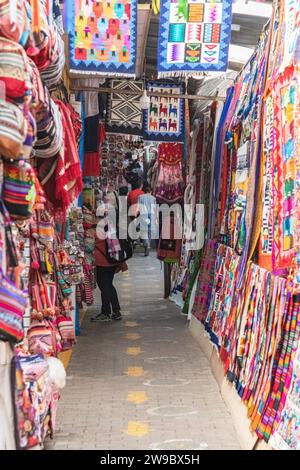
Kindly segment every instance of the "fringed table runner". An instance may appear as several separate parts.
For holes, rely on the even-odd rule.
[[[107,132],[137,135],[142,135],[142,112],[140,106],[140,95],[143,90],[143,81],[121,80],[111,80],[111,88],[117,91],[108,96],[108,103],[106,119],[106,130]],[[121,93],[126,91],[134,92],[138,95],[128,95]],[[119,90],[121,94],[118,93]]]
[[[205,0],[164,0],[161,5],[158,45],[158,68],[159,78],[193,75],[209,71],[226,71],[227,67],[231,28],[231,20],[232,0],[217,1]]]
[[[184,92],[184,85],[182,84],[177,85],[170,83],[155,81],[151,81],[147,83],[147,90],[154,93],[161,93],[168,94],[170,97],[152,96],[150,98],[150,103],[148,109],[144,111],[144,139],[146,140],[155,141],[184,142],[184,100],[176,98],[175,96]]]
[[[114,77],[135,77],[136,61],[137,0],[124,0],[96,1],[91,0],[79,1],[66,0],[65,11],[67,18],[67,31],[69,35],[69,64],[70,72],[90,75],[102,75]]]

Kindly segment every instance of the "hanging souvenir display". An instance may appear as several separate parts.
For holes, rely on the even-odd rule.
[[[107,132],[138,135],[142,135],[142,111],[140,105],[141,93],[143,90],[143,81],[134,81],[130,80],[126,81],[118,80],[112,80],[110,87],[116,91],[108,96],[108,102],[105,127]],[[126,91],[138,93],[136,95],[125,95]],[[117,94],[119,90],[122,94]]]
[[[155,190],[155,195],[159,203],[172,203],[182,200],[184,184],[182,174],[182,156],[183,148],[182,144],[174,143],[161,143],[158,148],[158,162],[159,164],[158,177]]]
[[[176,99],[176,94],[182,94],[184,91],[183,83],[178,85],[170,83],[156,81],[151,81],[147,83],[147,89],[149,92],[166,94],[170,96],[150,96],[150,101],[148,109],[144,113],[143,119],[144,137],[145,140],[166,142],[164,141],[177,142],[184,142],[184,99]]]
[[[137,0],[114,0],[106,2],[87,0],[83,6],[80,2],[67,1],[64,5],[66,14],[68,18],[69,50],[69,60],[70,72],[95,75],[135,77],[136,55],[137,5]]]
[[[158,77],[175,77],[200,73],[208,71],[227,71],[228,57],[231,29],[231,0],[223,0],[222,2],[177,0],[165,0],[161,6],[158,42]]]
[[[43,446],[45,438],[53,434],[57,401],[59,397],[58,386],[46,359],[50,355],[64,374],[63,364],[53,356],[72,347],[75,339],[73,307],[69,297],[73,290],[72,285],[83,283],[83,251],[74,238],[68,241],[66,231],[59,240],[55,225],[55,219],[59,214],[65,222],[69,208],[81,191],[81,172],[78,154],[78,141],[80,134],[80,120],[68,102],[68,93],[62,94],[63,87],[60,82],[65,62],[59,2],[45,2],[41,0],[33,2],[18,0],[14,2],[2,2],[0,6],[0,80],[4,85],[1,95],[0,112],[0,169],[1,202],[0,207],[0,232],[1,296],[0,329],[1,343],[8,342],[11,346],[13,353],[11,383],[2,385],[12,387],[12,404],[15,409],[15,421],[10,423],[16,443],[4,442],[4,448],[28,449]],[[0,399],[0,417],[6,412]]]
[[[215,276],[208,313],[205,317],[205,328],[209,334],[212,341],[218,349],[220,357],[224,365],[224,370],[229,380],[233,382],[239,395],[247,407],[252,429],[257,433],[258,437],[267,441],[277,427],[291,381],[294,363],[293,359],[300,337],[300,315],[299,304],[293,299],[285,279],[279,278],[251,263],[247,268],[242,291],[237,288],[237,273],[242,259],[232,249],[223,245],[218,245],[215,264]]]

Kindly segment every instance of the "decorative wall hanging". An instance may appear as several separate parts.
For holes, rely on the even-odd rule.
[[[175,96],[184,92],[184,85],[182,84],[177,85],[155,81],[151,81],[147,83],[147,90],[154,93],[166,93],[171,94],[169,98],[165,97],[151,96],[150,101],[149,109],[144,112],[144,139],[152,141],[175,141],[184,142],[184,99],[176,99]]]
[[[140,107],[140,94],[143,90],[143,81],[121,80],[111,80],[111,88],[118,90],[122,93],[123,91],[137,92],[137,95],[128,95],[120,94],[117,92],[111,94],[108,98],[108,105],[106,123],[106,132],[140,135],[142,134],[142,113]]]
[[[161,143],[159,146],[158,152],[159,172],[155,190],[155,196],[158,202],[171,204],[179,201],[183,198],[184,184],[182,174],[182,167],[183,145],[178,143]]]
[[[66,11],[68,16],[69,50],[69,64],[70,72],[111,76],[125,76],[135,77],[136,53],[137,4],[137,0],[121,0],[99,1],[86,0],[85,2],[72,2],[68,0],[66,6]]]
[[[207,71],[225,71],[227,67],[231,28],[231,22],[232,0],[215,1],[207,0],[165,0],[161,6],[158,48],[158,77],[165,77],[191,75]]]

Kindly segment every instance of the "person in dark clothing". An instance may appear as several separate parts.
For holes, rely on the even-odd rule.
[[[128,268],[126,262],[112,263],[108,255],[108,251],[106,239],[97,235],[97,231],[96,229],[95,246],[94,254],[97,271],[96,281],[101,292],[102,305],[101,312],[91,318],[91,321],[98,321],[121,320],[121,310],[116,289],[113,285],[114,275],[121,271],[126,271]],[[100,204],[97,209],[97,215],[101,220],[107,216],[107,209],[105,204]],[[103,232],[106,232],[105,227]]]
[[[102,305],[101,316],[106,317],[107,321],[111,318],[117,320],[121,319],[120,306],[117,292],[113,284],[114,276],[116,272],[116,267],[107,267],[97,266],[97,284],[101,292]],[[111,308],[113,312],[111,315]],[[105,320],[105,318],[102,319]]]
[[[91,321],[102,321],[121,320],[121,309],[118,298],[117,292],[113,284],[115,274],[121,271],[126,271],[128,268],[126,262],[124,262],[117,264],[111,264],[107,258],[107,248],[106,241],[96,237],[96,244],[94,253],[97,271],[97,284],[101,292],[102,307],[100,313],[91,318]]]
[[[121,196],[126,197],[128,194],[128,187],[126,186],[121,186],[119,189],[119,196]]]

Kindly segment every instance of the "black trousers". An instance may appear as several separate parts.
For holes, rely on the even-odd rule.
[[[103,267],[97,266],[97,283],[100,290],[101,291],[102,305],[101,313],[105,315],[111,315],[111,307],[114,314],[120,311],[120,305],[118,299],[117,291],[113,285],[113,281],[115,273],[115,267]]]

